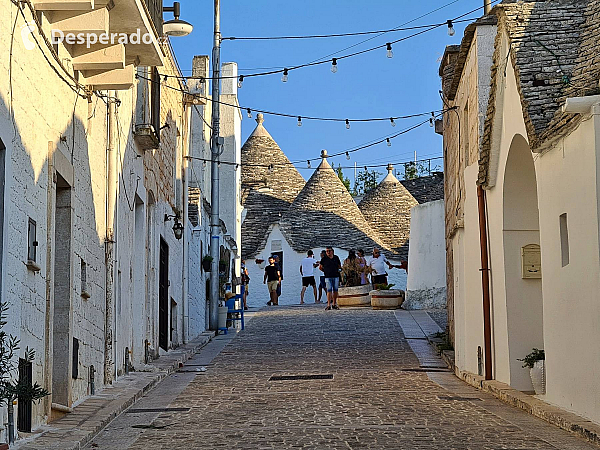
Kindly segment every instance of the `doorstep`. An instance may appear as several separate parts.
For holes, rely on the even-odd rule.
[[[157,384],[176,370],[214,337],[214,332],[205,332],[187,344],[170,351],[152,362],[148,367],[151,371],[130,372],[127,376],[122,376],[111,385],[104,387],[98,394],[88,397],[82,402],[73,408],[72,412],[36,430],[32,436],[17,441],[10,448],[22,450],[49,450],[53,449],[70,450],[78,450],[87,444],[107,425],[126,409],[132,405]]]
[[[539,418],[562,429],[573,433],[595,444],[600,445],[600,425],[543,401],[537,397],[515,389],[504,383],[494,380],[485,380],[485,377],[477,375],[467,371],[461,370],[455,365],[454,356],[454,351],[445,350],[440,353],[442,358],[457,377],[468,384],[493,395],[500,400],[510,405],[523,410],[534,416]],[[428,336],[428,342],[434,346],[441,340]]]

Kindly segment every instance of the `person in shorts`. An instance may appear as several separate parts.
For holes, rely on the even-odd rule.
[[[277,290],[279,285],[281,281],[281,277],[279,269],[275,264],[274,258],[272,256],[268,258],[269,265],[265,267],[265,272],[263,282],[263,284],[267,284],[268,289],[270,297],[270,299],[267,303],[268,306],[274,305],[274,306],[278,305],[278,301]]]
[[[282,291],[282,285],[281,281],[283,280],[283,274],[281,266],[280,259],[278,255],[273,255],[275,265],[279,271],[280,273],[280,281],[277,290],[277,295],[278,299],[281,295]]]
[[[315,303],[317,303],[317,292],[315,280],[314,275],[314,268],[319,264],[314,257],[314,254],[312,250],[308,250],[307,255],[301,262],[300,268],[300,272],[302,277],[302,284],[301,297],[300,304],[304,304],[304,295],[306,290],[309,285],[313,287]]]
[[[325,278],[327,293],[327,305],[326,310],[339,309],[337,304],[338,292],[340,278],[341,262],[338,256],[334,254],[334,251],[332,247],[326,247],[326,256],[320,260],[320,270],[323,271]]]
[[[372,283],[374,287],[379,284],[387,284],[387,280],[386,263],[389,269],[394,267],[381,252],[378,248],[373,248],[373,256],[370,260],[369,265],[371,269],[371,277]]]
[[[322,273],[319,278],[320,280],[318,288],[319,295],[318,293],[318,299],[316,303],[320,303],[321,302],[322,294],[323,292],[327,292],[325,280],[325,276]],[[320,253],[320,259],[319,261],[323,259],[326,255],[326,251],[322,250]]]

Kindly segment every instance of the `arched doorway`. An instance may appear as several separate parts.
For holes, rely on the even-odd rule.
[[[528,391],[532,389],[528,371],[522,368],[522,362],[518,361],[531,351],[533,347],[543,349],[543,300],[542,293],[540,256],[539,217],[536,176],[533,158],[527,142],[523,136],[517,134],[511,143],[505,169],[503,191],[503,234],[505,287],[510,385],[517,389]]]

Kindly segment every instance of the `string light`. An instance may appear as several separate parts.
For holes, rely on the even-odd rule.
[[[349,160],[350,160],[350,155],[348,151],[346,151],[345,156],[346,154],[346,159]]]
[[[364,167],[365,172],[369,171],[368,170],[366,164]]]
[[[272,164],[271,163],[268,167],[269,172],[272,173],[273,173],[274,169],[274,165]]]
[[[252,113],[250,108],[247,108],[247,116],[248,118],[252,118]]]
[[[337,58],[333,58],[332,61],[331,71],[332,73],[336,73],[338,71],[337,62]]]
[[[283,72],[282,79],[281,77],[282,82],[287,82],[288,80],[288,70],[286,67]]]
[[[299,127],[303,126],[302,125],[302,123],[301,116],[298,116],[297,125]]]
[[[393,118],[390,118],[390,122],[392,127],[395,127],[396,125],[396,124]]]
[[[310,170],[311,166],[311,161],[309,160],[307,160],[307,168],[309,168]]]
[[[244,75],[240,75],[238,81],[238,88],[242,88],[243,85]]]
[[[387,58],[391,58],[393,57],[392,44],[390,43],[386,43],[387,54],[386,52],[386,54]]]
[[[350,129],[350,124],[349,119],[346,119],[345,122],[346,129]]]
[[[392,143],[391,145],[391,141],[390,138],[386,138],[387,146],[390,147],[391,147]]]
[[[429,119],[430,127],[433,127],[434,125],[435,116],[434,112],[431,112],[431,118]]]
[[[452,20],[448,20],[447,22],[448,30],[448,35],[450,36],[454,36],[455,34],[455,29],[454,29]]]
[[[235,167],[235,171],[237,171],[239,167],[239,164],[236,164]]]

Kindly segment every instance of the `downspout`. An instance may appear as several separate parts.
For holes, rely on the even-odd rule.
[[[191,105],[184,103],[185,127],[185,137],[182,148],[183,158],[182,164],[183,192],[183,204],[182,223],[184,224],[183,241],[183,256],[182,287],[183,323],[182,329],[183,343],[186,344],[189,339],[189,311],[188,296],[189,264],[188,260],[189,256],[189,240],[188,236],[191,237],[191,230],[188,230],[188,181],[189,151],[191,135]]]
[[[483,298],[484,334],[484,348],[485,380],[492,380],[492,361],[491,338],[491,319],[490,296],[489,268],[487,227],[486,216],[486,206],[485,193],[482,186],[478,184],[477,188],[479,220],[481,259],[482,288]]]
[[[52,334],[51,327],[53,327],[52,316],[53,318],[52,285],[53,276],[52,265],[52,253],[53,233],[54,229],[53,225],[54,193],[54,163],[53,159],[54,145],[52,141],[48,141],[48,148],[47,158],[48,170],[47,199],[46,260],[46,299],[45,326],[44,341],[45,339],[44,384],[50,392],[51,391],[52,381]],[[44,410],[46,415],[51,416],[51,395],[44,398]]]
[[[105,255],[106,281],[105,290],[106,295],[105,302],[105,344],[104,367],[104,384],[112,384],[115,370],[113,354],[113,315],[115,291],[114,287],[115,279],[114,273],[115,261],[115,249],[116,243],[114,226],[115,220],[117,188],[117,161],[116,138],[117,134],[116,123],[116,106],[115,91],[110,91],[108,102],[108,119],[107,172],[107,182],[106,189],[107,193],[106,220]]]

